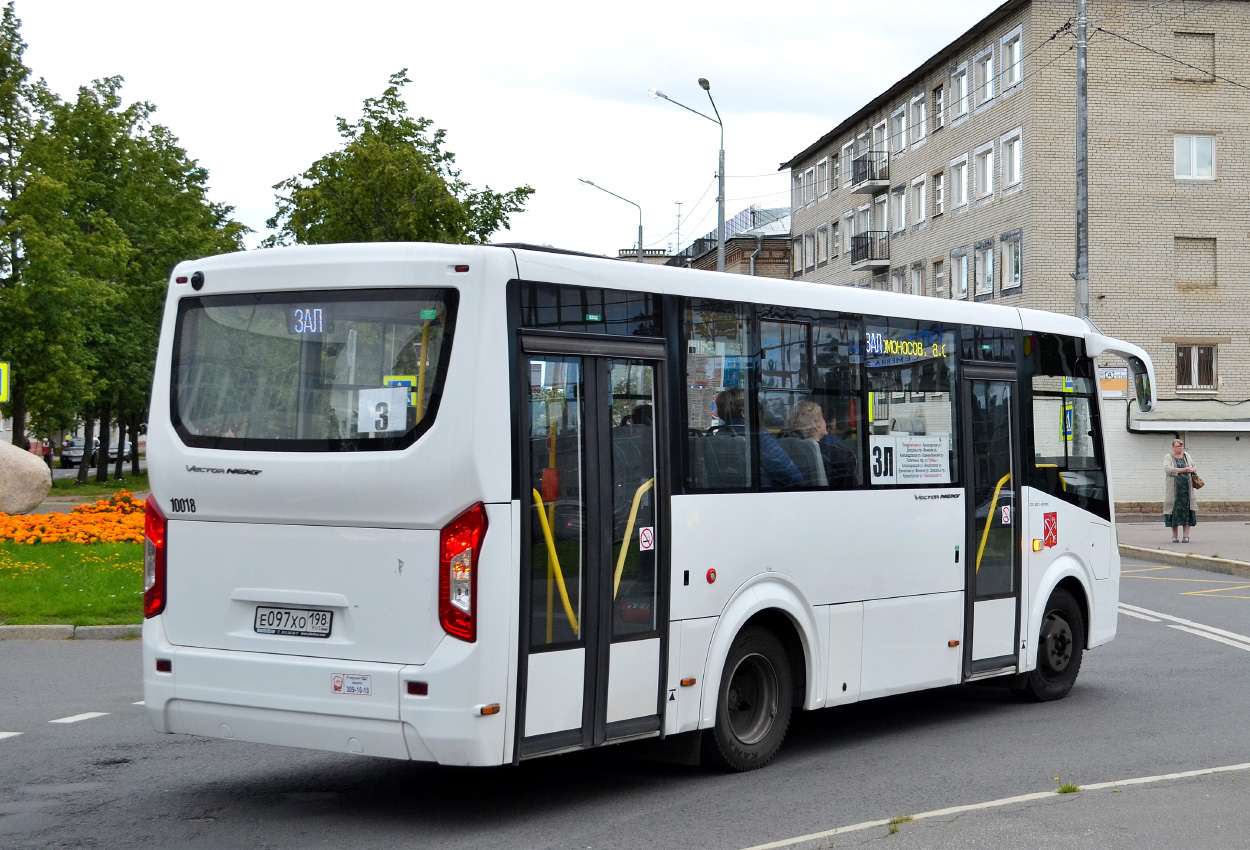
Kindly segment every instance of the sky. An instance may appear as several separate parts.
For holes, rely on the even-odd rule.
[[[405,68],[412,81],[402,92],[411,113],[446,130],[446,144],[469,185],[503,191],[527,184],[537,191],[492,241],[533,243],[609,255],[637,244],[638,208],[578,181],[586,179],[640,206],[646,248],[677,248],[680,209],[680,246],[716,228],[716,172],[721,128],[666,101],[647,97],[650,87],[710,116],[711,104],[696,80],[706,77],[723,121],[727,182],[726,217],[750,206],[788,207],[790,178],[780,166],[999,6],[1002,0],[791,0],[783,6],[733,0],[700,3],[642,0],[629,3],[370,0],[331,3],[318,0],[214,0],[202,3],[134,0],[16,0],[28,67],[65,100],[93,79],[122,75],[125,102],[145,100],[156,106],[155,120],[171,129],[192,158],[208,169],[211,200],[235,207],[234,218],[251,228],[249,248],[259,243],[275,210],[273,185],[308,168],[317,158],[341,146],[334,119],[357,120],[364,99],[381,94],[391,74]]]

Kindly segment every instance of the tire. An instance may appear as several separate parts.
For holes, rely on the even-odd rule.
[[[786,651],[779,639],[770,631],[755,626],[741,630],[734,641],[725,662],[717,697],[715,726],[704,733],[704,757],[713,764],[734,771],[746,771],[764,767],[776,756],[787,732],[793,705],[792,676]]]
[[[1080,606],[1068,591],[1060,588],[1053,592],[1047,604],[1038,639],[1036,668],[1025,675],[1023,687],[1015,693],[1028,701],[1041,702],[1061,699],[1070,691],[1076,680],[1082,661],[1086,632],[1083,613]]]

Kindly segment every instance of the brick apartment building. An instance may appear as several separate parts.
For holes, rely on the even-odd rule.
[[[765,209],[753,206],[726,220],[725,271],[729,273],[786,279],[791,278],[790,208]],[[712,231],[695,239],[685,248],[674,254],[658,249],[644,249],[643,263],[671,265],[702,270],[715,270],[717,233]],[[619,248],[618,260],[637,261],[637,248]]]
[[[1250,237],[1250,2],[1163,3],[1152,0],[1090,0],[1088,64],[1090,317],[1103,331],[1145,347],[1156,364],[1159,409],[1144,417],[1124,401],[1105,399],[1106,428],[1118,503],[1148,503],[1162,500],[1162,460],[1175,434],[1184,439],[1207,483],[1200,502],[1250,502]],[[1009,0],[785,164],[792,174],[792,277],[810,281],[1073,312],[1075,240],[1075,3],[1070,0]]]

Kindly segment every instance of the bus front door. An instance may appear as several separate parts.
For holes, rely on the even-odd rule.
[[[1016,382],[1014,372],[968,367],[963,377],[963,415],[965,431],[965,480],[968,486],[966,559],[967,589],[965,641],[965,679],[1002,674],[1017,669],[1021,583],[1020,530],[1020,485],[1017,461],[1018,446]]]
[[[521,447],[522,483],[521,608],[518,720],[519,757],[598,745],[607,741],[658,734],[660,727],[663,625],[666,612],[660,572],[662,483],[658,461],[661,445],[660,363],[638,358],[597,354],[539,354],[528,351],[523,355],[527,376],[523,407],[528,438]]]

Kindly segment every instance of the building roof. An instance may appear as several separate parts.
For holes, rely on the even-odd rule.
[[[806,159],[857,125],[867,116],[877,111],[882,107],[893,102],[901,93],[908,92],[931,72],[961,51],[965,41],[998,24],[1001,20],[1032,0],[1007,0],[997,8],[933,56],[858,110],[808,147],[779,165],[778,170],[790,169],[796,163]]]

